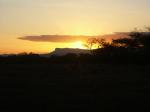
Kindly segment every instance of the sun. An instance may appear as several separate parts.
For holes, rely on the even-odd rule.
[[[73,43],[73,48],[85,49],[85,48],[82,41],[77,41]]]

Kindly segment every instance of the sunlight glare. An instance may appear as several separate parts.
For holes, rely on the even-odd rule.
[[[82,41],[77,41],[73,43],[73,48],[85,49],[85,48]]]

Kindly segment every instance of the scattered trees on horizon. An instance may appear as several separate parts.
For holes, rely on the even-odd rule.
[[[124,39],[124,37],[116,39],[114,39],[110,42],[107,42],[106,39],[102,38],[89,38],[86,43],[85,46],[86,47],[91,50],[94,48],[95,49],[99,49],[109,47],[117,47],[132,48],[150,48],[150,27],[147,27],[146,30],[142,31],[140,31],[136,30],[130,33],[129,32],[129,37],[125,37]]]

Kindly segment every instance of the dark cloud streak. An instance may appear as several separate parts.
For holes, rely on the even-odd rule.
[[[125,32],[126,33],[122,32],[121,33],[117,33],[105,35],[97,36],[82,36],[81,34],[81,36],[65,35],[47,35],[33,36],[29,36],[19,37],[18,39],[31,41],[38,42],[53,42],[68,43],[78,41],[85,41],[89,38],[104,38],[109,41],[110,40],[118,38],[120,38],[128,36],[129,33]]]
[[[41,35],[39,36],[26,36],[18,38],[18,39],[31,41],[40,42],[63,42],[61,43],[68,42],[66,43],[78,41],[81,40],[79,41],[84,41],[88,39],[88,38],[92,38],[96,36],[78,36],[64,35]]]

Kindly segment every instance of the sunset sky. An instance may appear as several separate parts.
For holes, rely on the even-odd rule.
[[[79,47],[83,38],[81,39],[77,37],[64,37],[64,35],[87,35],[85,36],[92,35],[99,35],[110,34],[114,32],[128,32],[132,30],[136,27],[138,28],[142,28],[150,25],[150,13],[149,15],[150,7],[150,0],[0,0],[0,54],[7,53],[14,53],[27,52],[44,53],[49,52],[57,48],[71,47],[76,48],[74,47]],[[47,41],[42,40],[45,34],[46,38],[51,38]],[[33,38],[40,38],[40,41],[33,40]],[[58,35],[62,36],[54,37]]]

